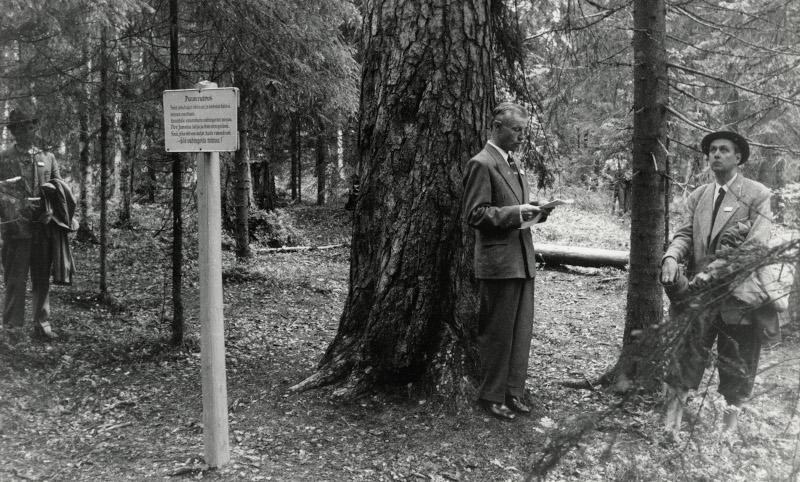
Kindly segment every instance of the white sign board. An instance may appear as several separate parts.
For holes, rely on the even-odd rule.
[[[238,125],[237,118],[239,98],[238,88],[206,88],[202,89],[167,90],[163,92],[164,123],[165,129],[165,148],[167,152],[199,152],[236,151],[238,147]]]

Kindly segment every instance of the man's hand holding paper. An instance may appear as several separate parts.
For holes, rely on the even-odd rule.
[[[550,201],[543,201],[539,200],[531,201],[529,205],[523,205],[521,209],[522,209],[523,222],[520,229],[524,229],[541,222],[544,222],[551,213],[555,207],[566,204],[570,204],[575,201],[571,199],[566,200],[558,199]],[[532,217],[526,217],[525,211],[533,213]]]

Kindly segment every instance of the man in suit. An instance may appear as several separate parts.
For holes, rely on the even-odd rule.
[[[676,233],[662,260],[661,282],[668,285],[679,280],[679,262],[688,262],[689,285],[693,291],[716,287],[725,278],[729,267],[724,259],[717,259],[716,255],[720,253],[721,237],[740,226],[747,226],[739,247],[768,245],[771,225],[770,192],[764,185],[744,177],[739,168],[749,157],[749,144],[741,135],[730,131],[719,131],[706,135],[701,142],[701,149],[707,158],[716,181],[697,188],[688,198],[683,223]],[[706,320],[693,320],[690,343],[678,351],[677,364],[666,379],[671,391],[665,422],[666,431],[675,438],[680,428],[683,407],[690,389],[697,389],[702,379],[707,358],[715,341],[717,342],[719,381],[718,390],[728,403],[723,415],[723,431],[733,432],[737,429],[739,407],[751,393],[760,355],[761,343],[754,320],[747,310],[729,310],[731,304],[737,301],[730,296],[721,296],[719,305],[711,307]]]
[[[479,284],[479,308],[478,345],[484,372],[479,392],[479,404],[491,415],[502,420],[513,420],[516,414],[530,414],[530,409],[523,400],[530,348],[534,310],[534,281],[535,259],[530,227],[521,228],[523,223],[534,220],[538,216],[542,222],[550,212],[530,202],[530,192],[526,177],[511,155],[526,140],[528,113],[524,107],[511,103],[502,103],[494,109],[489,140],[483,150],[467,163],[464,173],[463,211],[467,224],[475,229],[475,274]]]
[[[45,226],[37,218],[43,213],[41,185],[53,179],[61,179],[58,165],[52,153],[34,147],[34,139],[36,132],[37,117],[32,105],[22,104],[10,113],[7,126],[15,141],[14,145],[0,152],[0,182],[19,177],[24,182],[23,197],[17,200],[22,207],[16,219],[3,219],[0,228],[2,239],[2,260],[5,288],[3,315],[3,326],[20,329],[24,324],[25,296],[29,271],[32,283],[32,300],[34,324],[34,336],[48,341],[56,337],[48,321],[50,309],[49,304],[50,272],[52,261],[52,253]]]

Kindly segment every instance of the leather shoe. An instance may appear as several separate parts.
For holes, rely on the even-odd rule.
[[[507,407],[503,404],[487,401],[481,400],[480,404],[485,411],[490,415],[501,420],[510,421],[515,419],[515,414]]]
[[[510,396],[506,396],[506,406],[515,412],[523,415],[527,415],[531,413],[531,409],[524,403],[520,397]]]

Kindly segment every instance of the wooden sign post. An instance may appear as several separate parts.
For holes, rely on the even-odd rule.
[[[230,457],[225,358],[222,276],[220,164],[219,151],[237,150],[238,146],[238,128],[237,123],[238,89],[218,89],[216,83],[200,82],[195,89],[164,91],[165,143],[167,151],[195,152],[197,166],[200,291],[201,359],[205,461],[210,466],[218,467],[229,463]]]

